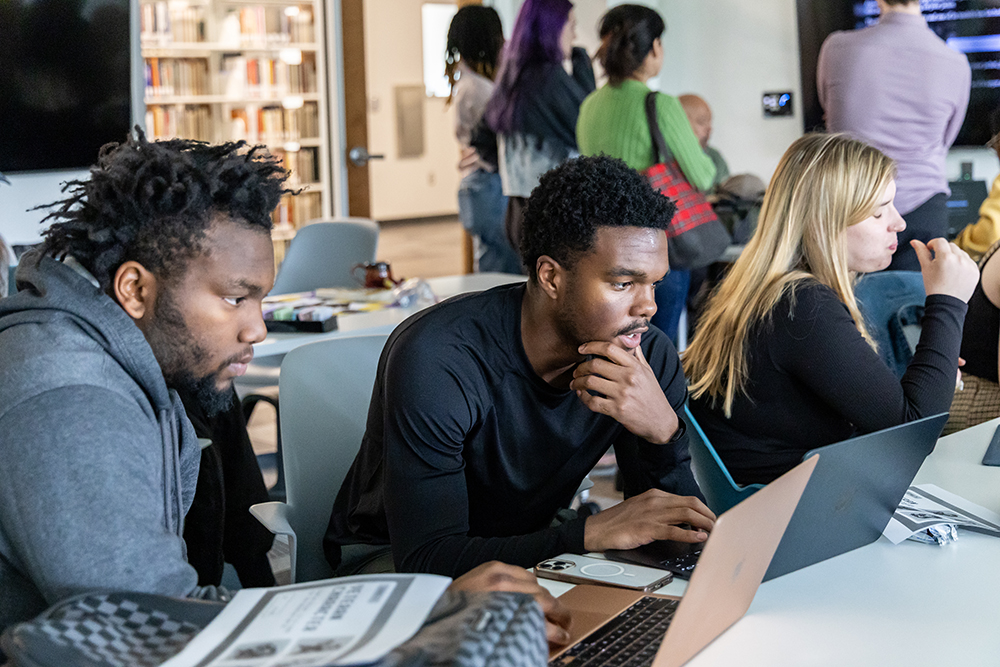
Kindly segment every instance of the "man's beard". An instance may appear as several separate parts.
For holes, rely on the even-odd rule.
[[[614,341],[617,337],[629,334],[639,329],[648,329],[650,324],[649,320],[644,318],[635,320],[616,331],[609,339],[603,338],[592,332],[585,329],[581,324],[586,318],[582,315],[576,299],[572,298],[564,302],[557,314],[556,321],[556,326],[562,338],[573,347],[577,348],[585,343],[597,341]]]
[[[170,291],[164,290],[155,303],[153,317],[146,332],[146,338],[162,370],[167,386],[195,399],[209,417],[218,414],[233,406],[232,386],[220,390],[217,384],[218,373],[228,365],[229,361],[214,372],[199,378],[189,369],[203,365],[209,353],[198,343],[188,327]]]

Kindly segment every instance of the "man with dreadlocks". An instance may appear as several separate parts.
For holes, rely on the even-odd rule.
[[[0,629],[31,617],[62,597],[92,589],[115,589],[218,599],[226,593],[214,587],[198,587],[196,570],[187,563],[182,531],[198,475],[200,448],[177,392],[190,393],[210,414],[229,406],[233,378],[243,373],[253,354],[252,345],[266,336],[260,301],[272,286],[274,273],[270,214],[284,191],[285,172],[278,161],[238,142],[216,146],[190,141],[148,142],[140,131],[121,145],[106,145],[88,179],[67,184],[70,197],[54,205],[42,247],[21,259],[17,275],[18,294],[0,301],[0,560]]]
[[[284,191],[285,172],[277,161],[240,142],[215,146],[184,140],[149,143],[140,130],[123,144],[105,146],[88,180],[68,183],[70,197],[55,204],[41,249],[22,258],[17,274],[18,294],[0,301],[0,547],[0,629],[32,617],[63,597],[92,590],[119,590],[226,600],[226,589],[198,585],[198,574],[187,560],[182,530],[198,479],[200,448],[178,392],[195,402],[209,416],[230,406],[233,378],[244,372],[253,355],[252,345],[266,336],[260,302],[272,286],[274,275],[270,214]],[[524,570],[493,561],[454,581],[452,589],[511,591],[532,594],[546,613],[549,640],[566,642],[569,617],[565,609]]]

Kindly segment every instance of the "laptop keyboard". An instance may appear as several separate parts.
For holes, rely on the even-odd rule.
[[[685,579],[689,579],[702,552],[699,548],[699,550],[683,555],[669,558],[662,561],[660,566],[673,573],[680,578]]]
[[[571,664],[575,667],[595,666],[624,667],[643,667],[651,665],[677,607],[678,600],[649,597],[644,597],[554,660],[548,665],[560,667]]]

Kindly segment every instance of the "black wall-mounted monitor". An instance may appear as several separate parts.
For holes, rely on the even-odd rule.
[[[131,114],[130,0],[0,0],[0,172],[87,168],[95,162],[101,145],[113,141],[122,141],[129,131]]]
[[[993,129],[992,116],[1000,106],[1000,0],[923,0],[921,8],[930,28],[953,48],[968,56],[972,70],[972,86],[967,114],[955,144],[961,146],[982,146],[998,128]],[[823,129],[823,115],[816,89],[816,66],[821,45],[827,36],[834,31],[860,29],[877,21],[879,12],[876,0],[797,0],[804,129],[810,131]]]

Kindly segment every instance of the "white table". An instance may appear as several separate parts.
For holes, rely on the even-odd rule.
[[[417,308],[389,308],[381,310],[363,313],[355,313],[338,317],[338,330],[322,333],[269,333],[264,341],[253,346],[255,358],[260,359],[266,357],[285,354],[296,347],[314,341],[364,333],[379,333],[388,332],[418,310]],[[526,276],[511,274],[486,272],[481,273],[431,278],[426,280],[437,297],[442,300],[459,294],[485,290],[499,285],[526,281]]]
[[[862,665],[883,666],[896,665],[1000,665],[1000,539],[961,530],[959,542],[943,547],[907,542],[895,546],[883,537],[875,543],[762,584],[746,616],[688,663],[692,667],[720,665],[746,667],[758,666]],[[915,483],[932,483],[1000,513],[1000,468],[981,466],[982,456],[1000,419],[942,438],[917,475]],[[682,595],[683,586],[673,582],[661,592]],[[563,585],[549,589],[558,593],[570,587]]]

